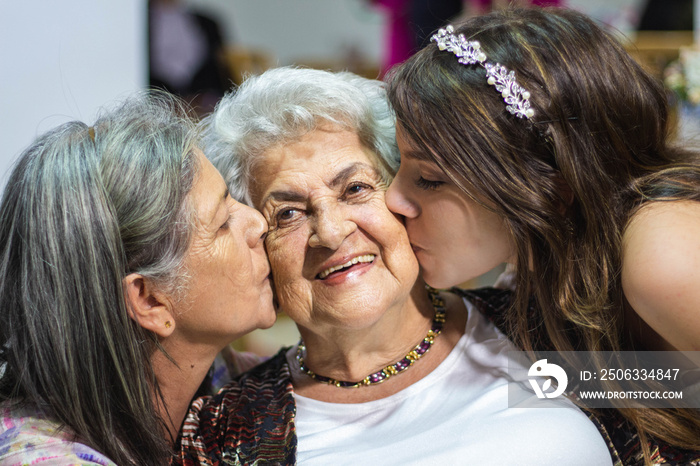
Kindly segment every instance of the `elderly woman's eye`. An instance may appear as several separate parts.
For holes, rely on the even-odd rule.
[[[371,189],[371,186],[368,185],[363,183],[353,183],[346,189],[346,193],[350,195],[355,195],[360,194],[367,190]]]
[[[284,222],[292,220],[295,216],[298,211],[298,209],[292,208],[285,208],[283,209],[282,209],[277,213],[276,218],[278,222]]]
[[[220,230],[228,230],[231,222],[232,218],[233,217],[229,216],[224,223],[220,226]]]

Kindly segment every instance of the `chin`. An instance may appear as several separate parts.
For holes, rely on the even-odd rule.
[[[262,321],[259,326],[260,329],[266,329],[272,327],[275,323],[277,319],[277,311],[273,308],[271,308],[266,312],[270,315]]]
[[[432,274],[428,272],[421,268],[421,275],[426,284],[431,287],[437,289],[447,289],[462,283],[458,281],[450,280],[450,277],[446,277],[439,274]]]

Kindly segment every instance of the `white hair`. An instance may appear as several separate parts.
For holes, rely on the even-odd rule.
[[[362,144],[378,156],[378,165],[383,175],[389,180],[398,168],[399,155],[395,139],[395,118],[386,96],[385,85],[381,81],[364,78],[349,72],[335,72],[289,67],[270,69],[258,76],[249,77],[242,85],[225,96],[217,106],[215,112],[204,120],[203,144],[206,155],[222,174],[233,197],[251,205],[249,189],[251,171],[262,154],[274,146],[297,140],[305,134],[325,124],[335,124],[358,134]]]

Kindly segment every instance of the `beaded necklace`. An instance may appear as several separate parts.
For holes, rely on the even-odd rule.
[[[426,353],[429,351],[435,339],[441,332],[444,325],[446,316],[444,300],[438,294],[436,290],[428,287],[428,291],[435,313],[431,328],[424,339],[409,352],[405,357],[393,364],[389,365],[357,382],[342,381],[320,375],[312,371],[306,366],[302,354],[306,349],[302,338],[299,342],[296,353],[296,359],[299,365],[301,371],[313,379],[320,382],[339,387],[348,388],[355,388],[382,383],[389,378],[404,371],[410,367]]]

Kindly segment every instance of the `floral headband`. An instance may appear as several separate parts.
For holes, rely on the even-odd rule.
[[[457,36],[453,34],[454,28],[450,25],[440,30],[430,38],[435,42],[440,50],[446,50],[458,57],[459,63],[466,65],[478,64],[486,70],[487,82],[500,92],[506,104],[506,109],[512,114],[520,118],[531,119],[535,112],[530,106],[530,93],[519,85],[516,81],[514,72],[499,64],[490,62],[484,52],[481,52],[479,41],[469,41],[461,34]]]

